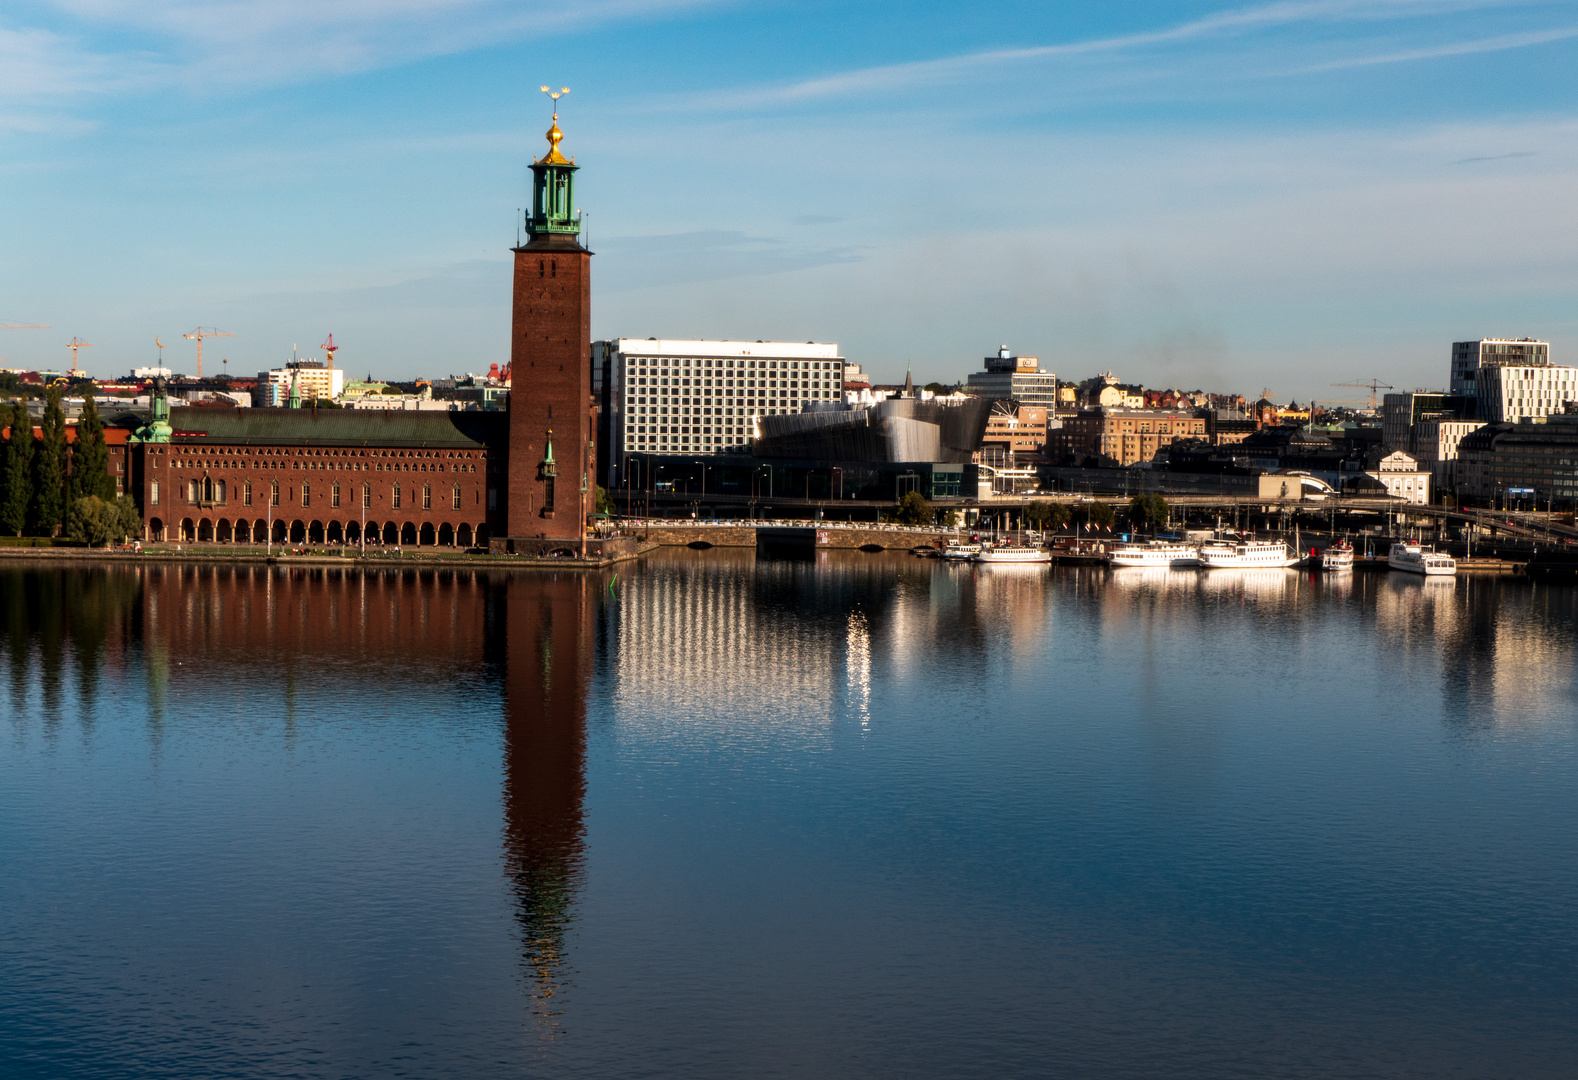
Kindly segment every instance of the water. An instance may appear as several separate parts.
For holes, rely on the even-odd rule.
[[[1316,579],[1290,571],[1188,573],[951,567],[890,553],[775,562],[723,550],[667,554],[605,574],[350,573],[242,568],[0,569],[0,1075],[11,1077],[1465,1076],[1565,1077],[1578,1057],[1578,592],[1508,580]]]

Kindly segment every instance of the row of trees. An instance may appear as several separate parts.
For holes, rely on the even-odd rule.
[[[74,446],[68,448],[66,420],[62,403],[63,389],[58,384],[48,389],[40,432],[36,437],[25,401],[0,403],[0,421],[9,430],[0,453],[0,535],[53,537],[62,533],[97,544],[121,539],[141,526],[132,499],[117,495],[108,468],[108,454],[103,425],[92,392],[87,392]]]

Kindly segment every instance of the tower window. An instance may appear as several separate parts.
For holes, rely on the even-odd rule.
[[[362,486],[362,500],[361,504],[363,509],[370,508],[370,484],[364,483]]]
[[[392,494],[392,506],[397,509],[401,507],[401,492],[400,485],[397,483],[393,485]]]

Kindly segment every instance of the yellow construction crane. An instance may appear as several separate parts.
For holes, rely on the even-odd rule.
[[[232,337],[237,335],[229,332],[222,332],[215,329],[205,329],[200,326],[193,331],[182,336],[187,339],[197,340],[197,364],[196,377],[201,380],[202,374],[202,343],[205,338],[214,337]]]
[[[1391,384],[1384,384],[1375,379],[1367,381],[1353,381],[1330,384],[1334,386],[1345,387],[1368,388],[1370,392],[1368,404],[1372,409],[1375,405],[1377,391],[1381,389],[1389,390],[1396,388]]]
[[[71,374],[74,378],[78,373],[78,350],[83,347],[92,347],[92,343],[85,342],[74,336],[71,341],[67,346],[72,352],[72,363]]]

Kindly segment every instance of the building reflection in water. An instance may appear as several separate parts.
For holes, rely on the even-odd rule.
[[[531,982],[530,991],[539,1037],[552,1040],[559,1034],[564,1005],[558,1000],[571,974],[565,941],[584,864],[586,701],[593,663],[597,598],[607,583],[602,576],[570,573],[547,578],[534,575],[513,577],[495,590],[496,625],[502,625],[506,654],[502,657],[505,693],[504,783],[505,860],[517,901],[522,951]]]
[[[440,689],[480,678],[503,690],[503,855],[521,932],[521,947],[535,1022],[546,1037],[557,1033],[567,971],[565,939],[584,858],[586,695],[592,668],[598,603],[608,584],[606,574],[492,575],[467,571],[353,571],[246,566],[170,566],[60,569],[14,565],[0,570],[0,643],[9,673],[9,718],[24,728],[35,720],[47,740],[74,718],[85,741],[111,715],[141,716],[155,766],[166,741],[203,726],[272,716],[287,746],[304,727],[343,722],[348,680],[375,680],[383,691]],[[106,673],[135,666],[141,702],[109,701],[102,691]],[[171,702],[205,702],[199,721],[190,708],[175,713]]]

